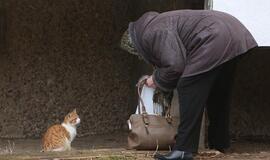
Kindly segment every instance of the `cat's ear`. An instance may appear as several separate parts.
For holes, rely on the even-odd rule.
[[[71,112],[76,113],[77,113],[76,108]]]

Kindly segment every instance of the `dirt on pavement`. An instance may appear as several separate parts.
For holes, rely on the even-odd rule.
[[[80,160],[92,160],[96,159],[101,160],[131,160],[135,159],[140,160],[148,160],[153,159],[153,155],[156,151],[144,151],[126,150],[126,136],[121,134],[114,133],[110,135],[100,135],[82,138],[77,138],[72,145],[73,150],[68,152],[48,153],[40,153],[40,139],[0,139],[0,160],[9,159],[19,160],[24,159],[24,160],[28,159],[30,160],[34,159],[51,160],[64,159],[69,160],[73,159]],[[224,154],[211,150],[202,150],[195,158],[195,160],[204,160],[208,159],[219,160],[266,160],[270,159],[270,145],[269,141],[262,141],[260,142],[256,141],[240,140],[238,141],[234,141],[231,148],[228,153]],[[168,151],[157,151],[160,152],[165,153]]]

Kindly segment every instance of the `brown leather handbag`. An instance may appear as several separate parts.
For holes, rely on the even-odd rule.
[[[178,118],[174,118],[170,116],[170,106],[165,115],[166,116],[156,115],[149,115],[146,111],[146,109],[143,101],[140,94],[141,92],[140,90],[144,84],[147,78],[146,76],[139,81],[137,85],[138,89],[139,101],[140,101],[142,105],[138,109],[138,113],[140,114],[132,114],[129,119],[128,122],[130,126],[130,132],[128,135],[128,148],[131,149],[145,150],[164,149],[170,149],[173,145],[175,142],[175,136],[177,131],[178,123],[179,125],[179,120]]]

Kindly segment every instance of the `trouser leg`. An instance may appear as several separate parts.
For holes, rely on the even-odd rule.
[[[220,71],[220,67],[219,67],[211,71],[194,76],[182,78],[179,81],[177,88],[178,93],[179,97],[180,113],[180,123],[176,139],[176,144],[174,149],[179,150],[191,152],[197,152],[198,148],[199,139],[200,131],[202,116],[204,109],[211,87]]]
[[[232,61],[225,64],[221,70],[221,74],[218,75],[216,79],[210,92],[209,97],[207,101],[207,111],[209,120],[208,135],[208,144],[210,148],[214,148],[220,150],[222,150],[230,147],[229,124],[230,102],[231,96],[231,92],[234,76],[237,59],[236,60],[232,60]]]

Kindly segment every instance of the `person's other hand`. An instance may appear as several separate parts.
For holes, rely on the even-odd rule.
[[[150,76],[146,81],[146,85],[151,88],[154,88],[155,90],[156,86],[153,80],[152,76]]]

